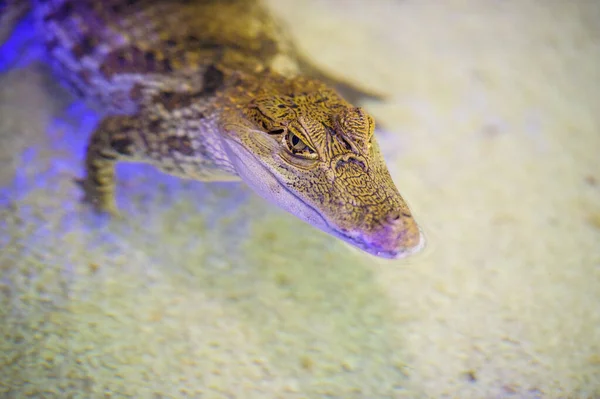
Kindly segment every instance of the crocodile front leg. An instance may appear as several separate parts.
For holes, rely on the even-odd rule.
[[[79,182],[84,192],[84,202],[91,203],[98,212],[107,212],[114,215],[118,214],[114,196],[115,186],[115,166],[118,161],[132,161],[141,160],[146,150],[146,146],[141,134],[141,125],[138,118],[129,116],[113,116],[103,120],[90,139],[87,150],[85,163],[86,171],[86,177]]]
[[[195,112],[193,107],[189,109],[182,108],[170,113],[159,103],[144,109],[134,116],[114,116],[105,118],[89,140],[85,164],[87,176],[79,182],[85,194],[84,201],[92,204],[97,211],[118,214],[114,197],[115,185],[115,164],[120,161],[149,163],[163,172],[183,178],[201,181],[231,181],[239,180],[234,169],[221,146],[221,142],[216,133],[217,129],[213,118],[204,118],[202,113]]]

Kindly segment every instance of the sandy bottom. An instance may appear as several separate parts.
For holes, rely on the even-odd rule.
[[[99,118],[81,103],[73,101],[34,60],[37,52],[23,26],[0,53],[0,153],[0,397],[7,398],[370,398],[600,398],[600,2],[586,0],[309,1],[271,1],[301,45],[323,67],[390,95],[388,102],[365,104],[386,129],[379,135],[394,178],[428,235],[429,245],[423,254],[404,261],[382,261],[361,253],[266,204],[242,185],[184,182],[136,164],[119,167],[119,205],[128,218],[125,223],[96,216],[78,202],[80,194],[72,179],[82,174],[83,147]]]

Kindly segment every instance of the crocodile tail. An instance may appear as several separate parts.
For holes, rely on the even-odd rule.
[[[12,32],[14,27],[17,23],[28,11],[31,3],[27,0],[0,0],[0,45],[6,41]]]

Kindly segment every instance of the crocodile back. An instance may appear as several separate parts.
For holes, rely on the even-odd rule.
[[[250,73],[256,73],[270,66],[280,57],[288,58],[292,50],[288,40],[258,0],[108,0],[34,0],[33,5],[34,14],[47,47],[50,61],[55,73],[77,94],[94,102],[111,114],[132,113],[138,109],[141,99],[140,94],[171,88],[182,91],[195,90],[202,82],[201,77],[207,69],[217,66]]]

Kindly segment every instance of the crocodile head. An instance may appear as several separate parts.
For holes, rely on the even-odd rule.
[[[374,134],[374,121],[366,112],[345,102],[336,92],[323,86],[317,86],[318,90],[259,95],[235,112],[228,115],[223,125],[225,150],[241,178],[261,196],[314,226],[374,255],[386,258],[401,258],[416,252],[423,246],[424,240],[419,228],[392,180]]]

